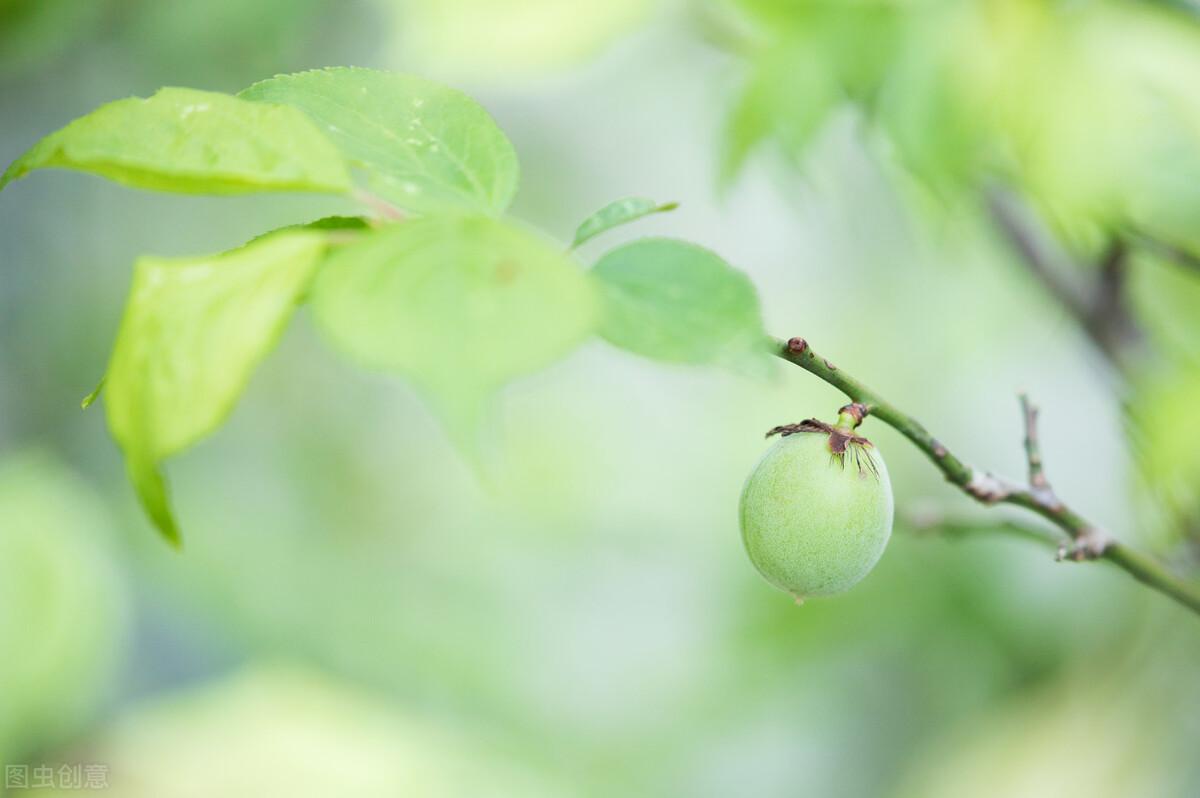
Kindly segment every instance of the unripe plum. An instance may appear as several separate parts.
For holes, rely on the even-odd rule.
[[[844,592],[863,579],[879,560],[890,537],[893,521],[893,498],[886,467],[877,449],[867,440],[854,434],[849,426],[832,426],[811,420],[791,428],[766,452],[745,483],[740,502],[740,522],[744,546],[752,562],[767,580],[801,600],[810,596],[824,596]]]

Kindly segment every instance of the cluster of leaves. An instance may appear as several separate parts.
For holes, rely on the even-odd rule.
[[[1200,400],[1200,285],[1194,274],[1200,251],[1200,30],[1196,16],[1170,4],[1103,0],[1067,3],[1044,0],[723,0],[744,31],[735,44],[747,58],[746,83],[729,117],[723,163],[725,180],[734,179],[752,153],[771,142],[799,167],[812,139],[832,112],[849,104],[860,110],[878,144],[944,208],[983,210],[985,195],[999,187],[1022,201],[1074,264],[1081,289],[1099,280],[1097,266],[1117,242],[1133,253],[1132,298],[1139,322],[1159,357],[1131,376],[1133,426],[1153,504],[1170,503],[1177,518],[1200,518],[1200,455],[1178,426],[1195,424],[1183,410]],[[1159,268],[1163,252],[1191,260],[1193,274]]]
[[[1200,252],[1200,193],[1189,187],[1200,184],[1200,30],[1190,16],[1144,3],[1114,2],[1055,3],[1035,0],[996,3],[985,0],[865,0],[849,3],[832,0],[733,0],[752,31],[747,34],[750,71],[743,94],[731,117],[726,146],[726,173],[732,177],[755,146],[771,138],[799,157],[830,111],[850,101],[865,110],[912,173],[939,191],[976,187],[988,180],[1008,182],[1035,205],[1067,243],[1080,251],[1101,251],[1113,234],[1138,233]]]
[[[555,362],[594,333],[630,352],[667,362],[740,364],[762,358],[764,337],[757,296],[747,277],[707,250],[675,240],[645,239],[617,247],[586,271],[572,254],[575,247],[615,226],[672,207],[637,198],[617,201],[583,221],[569,249],[504,215],[517,188],[519,167],[513,146],[483,108],[455,90],[414,77],[351,67],[277,76],[232,95],[178,88],[107,104],[38,142],[3,173],[0,188],[36,169],[54,167],[87,171],[135,188],[186,193],[312,192],[345,196],[383,214],[333,217],[269,232],[230,252],[191,258],[141,258],[135,265],[129,298],[103,385],[109,428],[125,453],[130,477],[150,517],[169,540],[178,541],[160,463],[213,431],[227,417],[258,363],[269,353],[299,303],[308,302],[320,330],[336,347],[363,365],[403,375],[429,399],[460,445],[470,450],[488,401],[507,381]]]

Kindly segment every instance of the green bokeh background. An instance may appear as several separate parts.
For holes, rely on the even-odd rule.
[[[995,534],[956,541],[899,527],[879,567],[848,596],[797,606],[760,580],[740,549],[736,497],[770,426],[834,412],[842,397],[798,368],[765,379],[652,363],[595,343],[508,389],[490,427],[488,469],[481,480],[408,385],[359,371],[333,355],[302,312],[223,429],[169,466],[188,545],[180,554],[160,543],[137,508],[101,413],[78,408],[104,370],[136,255],[196,255],[235,246],[265,229],[346,209],[338,201],[305,197],[198,198],[133,192],[78,173],[44,172],[0,192],[0,763],[104,763],[112,796],[913,796],[1190,796],[1200,794],[1200,621],[1106,565],[1056,564],[1049,550]],[[0,161],[9,162],[40,136],[108,100],[175,84],[231,92],[267,75],[336,63],[408,70],[470,91],[514,140],[524,172],[515,213],[567,241],[584,215],[629,193],[683,203],[583,249],[589,261],[615,242],[645,233],[687,238],[718,251],[755,280],[770,331],[806,339],[929,425],[964,458],[1016,476],[1023,468],[1016,391],[1025,389],[1042,405],[1044,451],[1057,491],[1122,538],[1165,555],[1179,553],[1137,474],[1188,467],[1200,378],[1180,365],[1159,374],[1154,387],[1181,407],[1169,459],[1131,448],[1120,390],[1074,324],[973,217],[916,196],[874,145],[862,117],[844,108],[814,124],[792,117],[780,152],[755,154],[736,183],[721,189],[723,135],[742,88],[773,50],[744,53],[726,9],[664,0],[352,0],[184,0],[0,0]],[[985,519],[1006,514],[974,508],[893,431],[869,421],[866,430],[887,458],[901,518],[923,510]],[[1175,350],[1196,354],[1200,278],[1148,260],[1134,274],[1146,324]],[[807,92],[802,66],[771,74],[768,97]],[[954,141],[932,126],[921,139],[952,162]],[[1170,25],[1197,26],[1182,10]]]

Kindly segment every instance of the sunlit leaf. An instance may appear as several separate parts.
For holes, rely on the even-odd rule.
[[[615,201],[605,206],[584,220],[577,229],[571,247],[576,248],[592,238],[613,228],[636,220],[651,214],[673,210],[678,207],[678,203],[672,202],[660,204],[652,200],[639,197],[631,197]]]
[[[7,169],[0,181],[0,188],[35,169],[56,167],[91,172],[132,187],[186,193],[234,194],[271,191],[342,193],[350,189],[349,177],[340,153],[305,115],[290,107],[248,102],[224,94],[177,88],[164,88],[148,99],[129,98],[109,103],[41,140]]]
[[[439,411],[457,432],[469,434],[488,396],[510,379],[542,368],[567,353],[595,328],[595,292],[586,274],[558,249],[522,228],[489,217],[426,217],[373,231],[332,254],[312,290],[313,310],[320,324],[339,347],[368,366],[403,373],[434,399]]]
[[[106,377],[105,402],[109,426],[125,453],[132,481],[151,518],[168,539],[178,541],[158,463],[209,433],[227,417],[258,363],[270,351],[292,313],[296,301],[307,286],[326,244],[318,233],[285,232],[220,255],[180,259],[141,258],[135,266],[131,292]]]
[[[397,0],[376,0],[394,15],[396,38],[391,51],[398,53],[406,64],[418,63],[423,71],[476,85],[483,81],[503,83],[514,79],[551,74],[591,59],[655,13],[666,0],[456,0],[452,2]]]
[[[451,208],[500,213],[509,205],[517,187],[519,167],[512,145],[487,112],[463,93],[414,76],[357,68],[331,68],[275,77],[247,88],[239,96],[250,100],[289,104],[304,111],[320,124],[349,160],[366,170],[371,191],[404,209],[420,212]]]
[[[747,276],[710,251],[688,243],[666,239],[642,239],[608,252],[596,265],[592,273],[601,283],[605,302],[600,334],[613,345],[656,360],[693,364],[719,363],[730,364],[759,355],[765,338],[758,299],[754,288]]]

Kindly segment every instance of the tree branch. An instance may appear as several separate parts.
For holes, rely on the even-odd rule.
[[[1200,257],[1181,247],[1169,244],[1151,236],[1139,233],[1134,233],[1133,240],[1144,249],[1187,270],[1200,274]]]
[[[1023,397],[1025,416],[1025,447],[1030,470],[1030,486],[1021,486],[972,467],[953,454],[915,419],[900,411],[853,377],[816,354],[802,337],[785,341],[773,340],[773,354],[806,370],[839,390],[863,409],[898,431],[924,453],[949,481],[973,498],[986,505],[1005,503],[1023,507],[1051,522],[1069,536],[1069,542],[1060,547],[1060,559],[1105,559],[1150,587],[1174,599],[1200,615],[1200,586],[1176,577],[1154,560],[1115,541],[1059,500],[1044,476],[1036,427],[1037,410]]]
[[[1045,232],[1039,228],[1031,214],[1009,193],[994,186],[986,192],[987,208],[994,224],[1028,270],[1057,302],[1076,320],[1091,342],[1119,373],[1128,375],[1145,345],[1145,337],[1128,306],[1125,294],[1129,252],[1121,240],[1115,239],[1101,257],[1095,269],[1063,267],[1061,255],[1055,253]],[[1095,270],[1095,278],[1084,281],[1078,277]]]
[[[1023,539],[1044,545],[1055,550],[1062,544],[1063,534],[1039,526],[1021,523],[1008,519],[994,519],[962,517],[958,518],[945,516],[941,514],[922,511],[909,514],[905,519],[906,524],[916,533],[955,538],[964,538],[970,536],[994,534],[1002,534]]]

